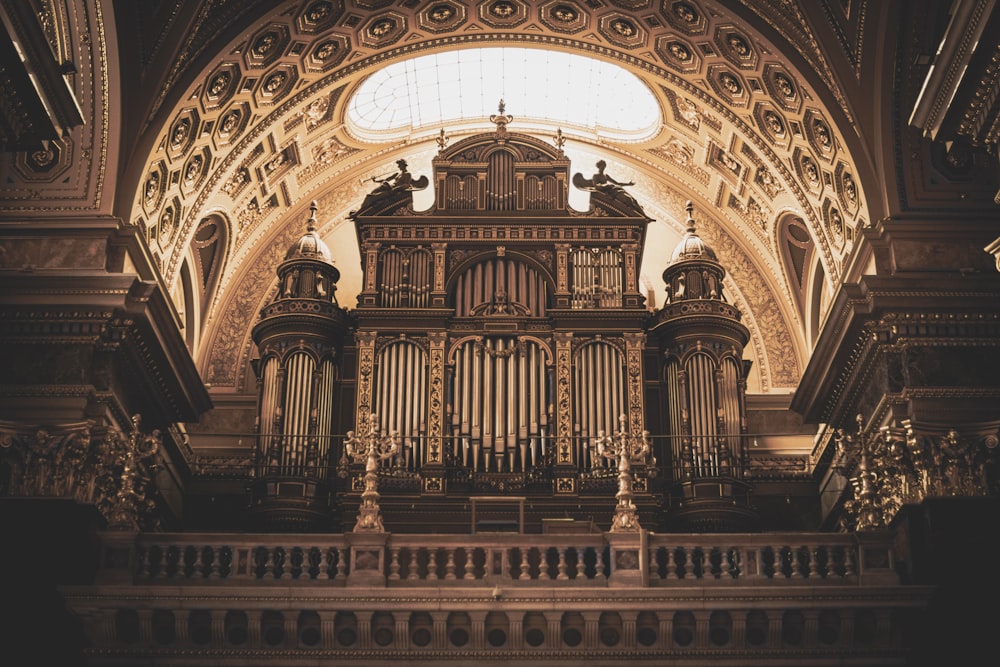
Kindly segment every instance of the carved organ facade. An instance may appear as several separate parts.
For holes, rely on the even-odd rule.
[[[652,317],[639,290],[638,275],[649,218],[620,186],[603,183],[603,161],[593,181],[577,173],[573,184],[591,190],[590,209],[580,212],[568,206],[569,161],[559,146],[506,130],[510,116],[500,116],[495,132],[472,136],[442,149],[433,161],[433,179],[411,178],[402,159],[396,179],[384,179],[352,216],[361,250],[363,287],[353,319],[353,364],[344,364],[342,381],[335,377],[334,353],[346,331],[344,313],[335,307],[328,326],[329,340],[317,338],[301,362],[268,352],[278,344],[261,334],[260,460],[275,471],[296,473],[296,465],[328,458],[346,481],[341,506],[345,526],[363,484],[360,468],[340,455],[335,434],[329,451],[315,445],[318,435],[350,432],[359,415],[373,414],[382,431],[399,435],[399,453],[380,462],[385,503],[488,494],[529,495],[538,516],[598,516],[615,493],[616,462],[595,450],[598,440],[649,431],[662,469],[639,464],[634,471],[635,500],[656,524],[664,478],[713,480],[711,486],[742,475],[744,366],[740,356],[747,336],[734,307],[726,304],[721,318],[732,318],[739,333],[722,357],[670,355],[664,334],[676,317]],[[723,271],[714,260],[693,273],[685,312],[706,300],[720,303]],[[280,270],[277,305],[289,300],[283,286],[302,261],[294,248]],[[426,211],[414,211],[412,191],[435,183],[434,205]],[[320,403],[336,392],[344,409],[339,430]],[[707,347],[721,345],[711,324],[701,335]],[[662,431],[664,410],[677,439]],[[647,373],[660,388],[647,397]],[[719,499],[732,497],[733,484],[727,483]],[[305,435],[297,447],[288,428]],[[255,333],[267,330],[265,316]],[[294,393],[296,381],[309,389]]]
[[[391,194],[354,214],[364,265],[365,286],[357,311],[358,374],[355,413],[375,410],[384,429],[399,431],[403,452],[394,465],[421,479],[421,493],[446,493],[460,487],[476,491],[522,491],[534,484],[555,494],[579,494],[582,476],[606,465],[592,457],[588,446],[599,433],[612,433],[622,413],[638,428],[643,420],[641,381],[628,368],[640,364],[643,323],[648,314],[638,290],[637,271],[648,219],[639,211],[604,197],[583,214],[568,206],[569,160],[560,149],[529,136],[509,132],[498,122],[498,132],[471,137],[442,150],[434,161],[435,204],[429,211],[413,212],[410,191]]]

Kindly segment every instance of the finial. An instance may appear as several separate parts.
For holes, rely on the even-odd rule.
[[[436,139],[436,142],[439,148],[439,153],[446,147],[449,140],[449,136],[445,132],[444,128],[441,128],[439,135]]]
[[[496,124],[496,131],[493,138],[501,142],[505,141],[507,137],[507,124],[513,120],[513,116],[505,113],[505,101],[501,98],[498,106],[499,114],[490,115],[490,121]]]
[[[562,152],[566,140],[560,127],[559,129],[558,127],[556,135],[553,136],[553,141],[556,147]]]
[[[316,215],[318,208],[317,202],[313,200],[310,206],[310,217],[307,223],[307,231],[315,231],[317,224]]]
[[[687,218],[687,222],[688,232],[695,232],[695,222],[693,218],[693,204],[691,200],[687,200],[685,208],[688,216]]]

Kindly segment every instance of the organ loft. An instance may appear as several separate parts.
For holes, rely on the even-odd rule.
[[[750,367],[741,354],[749,336],[738,309],[725,299],[725,269],[697,232],[690,203],[686,235],[663,267],[668,299],[661,309],[649,309],[637,279],[650,218],[601,160],[592,175],[573,174],[558,135],[554,144],[507,129],[513,120],[501,104],[492,131],[439,145],[431,177],[411,175],[404,159],[394,174],[374,179],[378,184],[350,216],[356,228],[364,283],[352,314],[337,305],[335,257],[315,233],[315,206],[305,235],[290,248],[278,270],[277,288],[254,330],[259,388],[253,514],[261,528],[326,530],[354,525],[366,478],[364,460],[348,457],[339,434],[373,426],[396,441],[395,449],[376,463],[384,528],[448,533],[488,530],[541,531],[559,521],[607,530],[624,460],[604,450],[614,442],[645,442],[644,456],[628,461],[628,523],[659,530],[752,531],[759,527],[745,479],[745,379]],[[589,192],[589,209],[577,211],[568,204],[570,183]],[[413,194],[433,184],[433,205],[415,211]]]
[[[883,666],[993,665],[998,655],[1000,518],[1000,3],[993,0],[482,0],[156,0],[0,0],[0,663],[19,667],[516,665]]]

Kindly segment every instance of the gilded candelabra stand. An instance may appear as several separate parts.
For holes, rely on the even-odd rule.
[[[655,459],[652,454],[649,432],[644,430],[640,435],[626,432],[626,416],[622,414],[619,418],[619,429],[614,434],[606,435],[600,430],[592,446],[592,456],[616,462],[618,473],[618,490],[616,494],[617,503],[610,530],[612,532],[638,532],[640,527],[633,499],[633,484],[632,465],[655,465]]]
[[[395,432],[385,435],[380,432],[377,416],[373,413],[362,417],[358,425],[358,435],[353,430],[347,433],[344,450],[345,456],[357,463],[365,462],[364,490],[361,495],[361,503],[353,532],[383,533],[384,529],[378,502],[380,496],[377,489],[378,479],[378,463],[396,455],[399,450],[399,435]]]

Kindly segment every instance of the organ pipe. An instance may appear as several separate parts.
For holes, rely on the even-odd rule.
[[[427,354],[418,344],[400,339],[382,347],[377,356],[377,393],[380,401],[374,406],[380,423],[386,432],[396,432],[404,446],[401,454],[403,467],[413,470],[419,466],[423,452],[422,440],[425,435],[427,401]],[[391,460],[382,465],[392,465]]]
[[[606,248],[602,249],[581,247],[571,251],[571,308],[620,308],[622,303],[624,256],[619,248]]]
[[[336,367],[330,359],[324,359],[320,368],[320,375],[317,389],[316,408],[317,415],[316,424],[316,436],[318,440],[318,459],[316,463],[322,466],[326,464],[328,460],[330,440],[330,435],[333,431],[333,390],[336,379]]]
[[[547,294],[545,282],[532,267],[515,259],[498,257],[479,262],[459,276],[456,282],[454,302],[457,316],[466,317],[478,313],[483,306],[494,302],[498,291],[504,292],[509,302],[518,305],[525,310],[524,314],[531,317],[545,317]]]
[[[575,356],[573,385],[575,428],[578,460],[585,463],[589,460],[589,448],[585,445],[598,436],[599,431],[609,435],[617,429],[617,416],[628,412],[627,395],[624,390],[626,373],[624,357],[619,349],[605,341],[594,341],[581,346]],[[606,462],[599,462],[603,467]]]
[[[544,414],[548,396],[542,388],[546,387],[544,361],[546,353],[537,342],[510,337],[491,337],[480,341],[469,339],[461,343],[454,352],[456,364],[463,367],[453,375],[453,395],[457,411],[463,415],[459,422],[453,422],[453,437],[472,446],[472,468],[498,472],[523,471],[528,462],[527,452],[530,441],[542,438],[545,424],[540,415]]]

